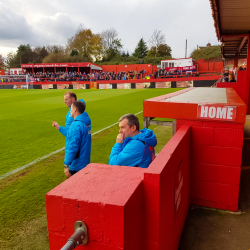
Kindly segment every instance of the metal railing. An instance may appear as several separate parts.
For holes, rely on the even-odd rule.
[[[151,125],[155,125],[160,126],[158,125],[164,126],[168,126],[172,127],[172,134],[173,136],[176,132],[176,119],[173,119],[173,121],[162,121],[154,120],[153,121],[154,117],[143,117],[143,128],[147,128]]]
[[[87,227],[85,223],[81,221],[76,221],[74,225],[75,231],[73,235],[69,238],[67,242],[61,249],[62,250],[71,250],[76,248],[77,246],[82,245],[86,245],[88,242],[88,232]]]

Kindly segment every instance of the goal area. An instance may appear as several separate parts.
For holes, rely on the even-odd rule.
[[[33,82],[29,79],[28,75],[0,75],[0,83],[3,84],[5,83],[9,85],[13,85],[13,87],[14,89],[18,88],[27,89],[33,89]]]

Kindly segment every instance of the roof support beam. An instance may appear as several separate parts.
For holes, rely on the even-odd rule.
[[[243,48],[245,44],[247,39],[248,39],[248,37],[244,37],[242,40],[240,45],[238,49],[238,53],[240,53],[241,49]]]
[[[249,114],[250,110],[249,100],[250,94],[250,66],[249,68],[250,62],[250,45],[249,47],[250,41],[250,35],[249,33],[248,40],[248,44],[247,59],[246,77],[246,81],[247,85],[246,91],[245,89],[248,98],[247,99],[246,105],[247,105],[248,110],[247,114]]]
[[[248,37],[249,34],[229,34],[227,35],[221,35],[221,38],[226,38],[239,37]]]

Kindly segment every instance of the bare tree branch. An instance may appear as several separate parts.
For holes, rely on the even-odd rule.
[[[105,51],[110,48],[111,48],[112,44],[113,44],[114,40],[116,40],[118,36],[118,33],[116,29],[112,28],[111,28],[107,30],[105,30],[100,34],[102,41],[102,43],[104,51]]]
[[[148,42],[150,46],[151,47],[155,46],[157,49],[160,44],[165,44],[165,34],[162,34],[162,31],[158,30],[154,30],[154,31]]]

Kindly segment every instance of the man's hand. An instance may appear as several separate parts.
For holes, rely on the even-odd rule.
[[[72,176],[71,175],[69,172],[69,168],[64,168],[64,172],[67,178],[68,176],[68,178]]]
[[[59,130],[59,126],[60,127],[58,123],[54,121],[50,121],[52,122],[52,126]]]
[[[118,134],[116,139],[116,143],[121,143],[121,145],[124,141],[124,135],[120,133],[121,134]]]

